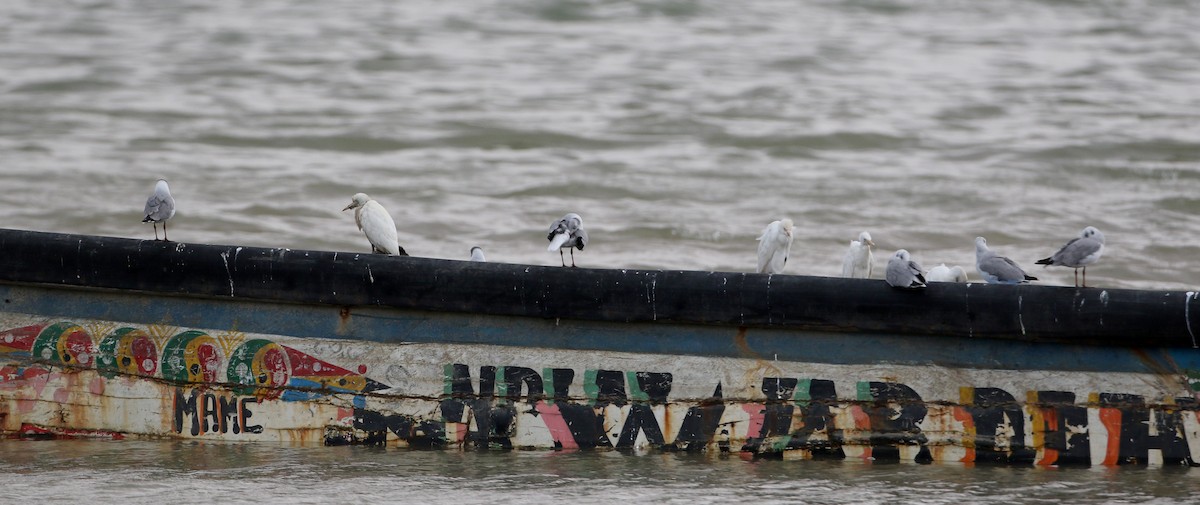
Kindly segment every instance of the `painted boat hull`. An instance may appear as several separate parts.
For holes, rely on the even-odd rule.
[[[1191,338],[1197,304],[1194,293],[998,286],[935,285],[922,294],[890,290],[880,281],[723,273],[565,269],[303,251],[181,244],[0,230],[0,431],[13,436],[171,437],[184,439],[469,448],[704,450],[784,457],[1059,465],[1190,464],[1200,460],[1200,354]]]

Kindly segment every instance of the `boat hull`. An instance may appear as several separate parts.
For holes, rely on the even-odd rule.
[[[673,450],[737,452],[748,456],[1055,465],[1190,464],[1200,460],[1200,345],[1200,298],[1193,292],[936,283],[923,290],[896,290],[877,280],[738,273],[557,268],[347,253],[176,243],[0,229],[0,432],[14,437],[144,437],[281,443],[362,444],[444,448]]]
[[[1200,460],[1200,413],[1193,388],[1198,351],[1181,349],[1155,351],[1061,344],[1023,344],[1000,340],[797,332],[788,330],[550,320],[389,309],[356,309],[258,302],[233,308],[227,301],[20,286],[0,287],[8,310],[0,316],[0,429],[15,436],[159,437],[188,439],[461,448],[684,450],[729,451],[766,456],[1057,465],[1186,464]],[[337,330],[369,325],[377,341],[342,337]],[[270,328],[330,328],[328,336],[293,336]],[[124,320],[90,317],[111,313],[127,314]]]

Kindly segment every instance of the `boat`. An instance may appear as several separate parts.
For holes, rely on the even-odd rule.
[[[542,450],[701,451],[767,458],[1026,465],[1193,465],[1200,460],[1200,302],[1196,292],[936,282],[921,290],[893,290],[883,280],[725,272],[550,267],[341,252],[199,244],[0,229],[0,432],[7,437],[141,438],[455,449]]]

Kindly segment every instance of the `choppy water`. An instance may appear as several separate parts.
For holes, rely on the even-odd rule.
[[[744,460],[735,455],[722,455],[523,452],[462,452],[391,450],[356,447],[312,448],[250,444],[120,441],[72,441],[0,442],[0,483],[6,503],[82,503],[93,497],[101,503],[141,504],[146,503],[439,503],[463,505],[505,503],[749,503],[872,504],[876,503],[973,504],[1061,503],[1091,504],[1114,503],[1194,504],[1200,485],[1187,468],[1135,469],[1057,469],[900,464],[874,465],[860,462]]]
[[[366,243],[343,208],[358,190],[372,194],[395,215],[403,246],[414,255],[466,259],[470,245],[483,245],[492,261],[554,265],[558,259],[545,251],[545,227],[568,210],[581,213],[591,232],[591,244],[577,259],[582,266],[749,271],[754,267],[755,237],[767,222],[787,215],[798,223],[788,273],[835,275],[847,241],[870,229],[883,256],[904,247],[928,267],[942,262],[965,265],[974,279],[972,238],[979,235],[1050,284],[1071,284],[1070,272],[1032,267],[1088,224],[1106,232],[1109,250],[1088,278],[1095,286],[1194,289],[1200,275],[1200,3],[1187,1],[879,0],[772,1],[604,0],[407,1],[105,1],[0,1],[0,227],[150,238],[140,210],[157,177],[169,179],[180,209],[170,228],[174,241],[365,251]],[[799,495],[812,502],[935,501],[1009,502],[1023,496],[1089,501],[1137,501],[1193,485],[1195,476],[1163,471],[1072,471],[760,462],[682,456],[398,454],[357,449],[288,449],[214,445],[3,442],[5,498],[36,495],[48,481],[87,497],[132,493],[146,502],[171,489],[270,500],[274,493],[320,502],[337,492],[408,493],[435,501],[484,502],[499,488],[507,497],[652,496],[663,502],[763,496],[784,502]],[[145,492],[124,485],[132,474],[147,483]]]
[[[171,238],[182,241],[364,251],[366,243],[342,209],[357,190],[371,194],[393,212],[405,249],[416,255],[465,259],[471,245],[482,245],[494,261],[556,265],[555,254],[545,252],[544,229],[567,210],[581,213],[591,231],[591,247],[579,258],[584,266],[752,271],[756,236],[769,221],[787,215],[799,223],[789,273],[836,275],[845,243],[870,229],[884,257],[903,247],[928,267],[944,262],[973,268],[973,238],[978,235],[1052,284],[1070,284],[1071,271],[1033,267],[1088,224],[1105,231],[1110,247],[1088,281],[1112,287],[1194,288],[1200,275],[1200,3],[1185,1],[1030,1],[963,2],[946,0],[706,1],[509,0],[489,2],[389,1],[78,1],[10,0],[0,3],[0,223],[6,227],[151,238],[139,212],[157,177],[168,178],[179,204]]]

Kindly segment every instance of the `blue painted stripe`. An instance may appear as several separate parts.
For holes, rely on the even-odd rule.
[[[1149,350],[1142,353],[1126,348],[1048,343],[1033,343],[1010,340],[876,334],[828,333],[750,328],[740,336],[738,327],[649,323],[621,323],[543,319],[399,310],[374,307],[355,309],[342,318],[337,307],[261,302],[231,302],[227,300],[0,285],[4,311],[42,316],[51,320],[97,319],[136,324],[166,324],[212,330],[226,330],[307,338],[357,339],[385,343],[411,343],[482,344],[555,349],[743,358],[837,364],[934,365],[957,368],[1070,371],[1180,373],[1184,370],[1200,370],[1200,349]]]

